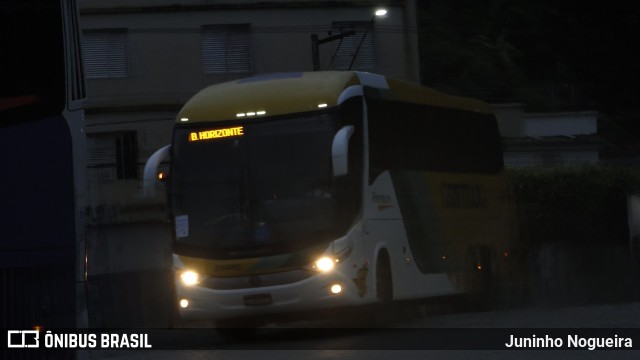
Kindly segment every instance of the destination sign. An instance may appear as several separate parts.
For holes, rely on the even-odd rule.
[[[220,129],[206,130],[189,133],[189,141],[191,142],[207,140],[213,140],[221,138],[233,137],[240,136],[244,135],[244,128],[241,126],[237,127],[225,128]]]

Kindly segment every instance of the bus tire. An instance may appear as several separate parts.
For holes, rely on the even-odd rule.
[[[390,303],[393,299],[393,290],[392,275],[389,256],[387,250],[383,250],[379,253],[376,265],[376,295],[379,301],[383,303]]]

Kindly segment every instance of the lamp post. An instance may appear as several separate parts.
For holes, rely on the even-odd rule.
[[[357,31],[353,30],[348,30],[335,35],[332,35],[320,40],[317,34],[312,34],[311,37],[313,72],[320,70],[320,66],[319,45],[338,40],[340,40],[348,36],[355,35]],[[385,16],[387,13],[387,9],[377,9],[369,22],[353,56],[349,69],[352,67],[364,40],[370,29],[373,25],[377,17]]]
[[[350,30],[348,31],[342,32],[338,34],[327,37],[328,38],[319,39],[317,34],[311,34],[312,53],[313,65],[313,70],[316,71],[320,69],[319,50],[319,45],[336,40],[342,39],[348,36],[356,34],[355,30]]]
[[[386,15],[388,10],[384,9],[377,9],[368,24],[362,37],[361,38],[359,43],[353,56],[350,64],[348,70],[351,70],[354,64],[361,47],[369,31],[373,26],[377,17],[381,17]]]

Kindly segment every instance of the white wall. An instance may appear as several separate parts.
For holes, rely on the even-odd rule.
[[[569,112],[538,114],[525,114],[523,118],[523,135],[529,137],[567,136],[584,135],[597,134],[597,113],[592,111],[586,112]]]

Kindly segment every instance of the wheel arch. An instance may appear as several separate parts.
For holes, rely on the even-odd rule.
[[[376,298],[386,302],[393,300],[395,292],[394,287],[395,282],[393,278],[394,273],[391,258],[391,253],[386,245],[380,243],[375,252],[375,256],[374,280]]]

